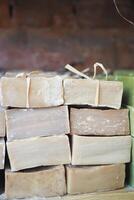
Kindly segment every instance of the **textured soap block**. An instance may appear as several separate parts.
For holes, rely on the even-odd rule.
[[[1,82],[1,88],[2,106],[7,107],[29,107],[33,108],[40,107],[48,107],[62,105],[63,103],[63,95],[62,78],[59,76],[50,77],[36,76],[31,76],[30,78],[30,83],[28,88],[28,81],[29,79],[24,77],[2,77]]]
[[[5,143],[4,139],[0,139],[0,169],[4,169],[5,161]]]
[[[18,172],[11,172],[10,170],[6,170],[5,173],[5,190],[6,196],[8,199],[17,198],[22,198],[35,197],[33,196],[40,197],[46,197],[61,196],[65,194],[66,192],[65,172],[64,166],[60,165],[62,166],[60,166],[45,168],[37,169]]]
[[[116,164],[118,165],[114,165],[96,166],[86,166],[82,167],[72,166],[68,166],[66,167],[67,171],[67,193],[72,194],[90,193],[95,192],[108,191],[122,188],[124,187],[125,175],[125,165],[123,164]]]
[[[0,137],[5,137],[5,112],[2,110],[0,110]]]
[[[130,162],[131,139],[131,136],[125,136],[105,137],[93,137],[81,136],[73,135],[72,150],[72,165],[95,165],[121,163],[126,163]]]
[[[8,110],[6,111],[7,131],[7,140],[10,141],[17,139],[21,139],[39,136],[61,135],[69,134],[70,130],[69,124],[68,107],[66,106],[59,106],[61,107],[56,107],[40,109],[14,109]]]
[[[69,140],[67,136],[53,136],[49,137],[41,137],[26,139],[20,140],[16,140],[11,142],[7,142],[7,149],[11,167],[12,172],[13,171],[18,171],[24,169],[31,168],[39,166],[62,165],[60,164],[69,164],[71,159],[70,152]]]
[[[113,110],[111,109],[107,110],[93,109],[87,109],[83,108],[81,109],[71,108],[70,116],[71,126],[71,134],[86,135],[102,135],[106,136],[123,135],[127,135],[130,133],[129,128],[129,122],[128,113],[128,109]]]
[[[123,83],[123,89],[124,87],[123,92],[123,104],[126,105],[134,106],[134,75],[128,76],[130,75],[115,75],[115,80],[122,81]]]
[[[94,106],[107,107],[119,109],[121,106],[122,96],[123,90],[123,86],[122,82],[114,81],[107,81],[99,80],[101,81],[96,80],[82,79],[65,79],[64,82],[64,96],[65,104],[70,105],[89,105]]]

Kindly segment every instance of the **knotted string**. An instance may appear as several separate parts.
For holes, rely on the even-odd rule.
[[[16,78],[26,78],[26,84],[27,82],[26,86],[27,84],[26,93],[26,108],[29,108],[30,107],[29,102],[29,97],[30,89],[31,81],[31,77],[29,77],[33,74],[38,74],[41,72],[39,71],[33,71],[29,73],[20,73],[16,75]]]
[[[103,64],[97,62],[97,63],[94,64],[94,74],[92,78],[84,74],[85,72],[89,71],[89,68],[84,69],[82,72],[81,72],[70,65],[68,64],[65,66],[65,70],[66,69],[77,75],[87,79],[89,80],[93,80],[97,77],[96,76],[97,67],[100,67],[104,73],[106,77],[106,81],[108,77],[108,74],[106,69],[103,65]],[[99,105],[100,95],[100,80],[96,80],[97,82],[96,92],[95,99],[95,106],[98,106]]]

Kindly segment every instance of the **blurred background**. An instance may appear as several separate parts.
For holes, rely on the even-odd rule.
[[[134,27],[123,20],[118,14],[114,5],[113,0],[0,0],[0,69],[3,70],[20,69],[33,70],[37,69],[50,70],[62,70],[67,63],[71,64],[81,69],[92,66],[94,62],[102,62],[107,68],[114,69],[134,69]],[[122,14],[133,22],[134,20],[134,0],[117,0],[117,4]]]

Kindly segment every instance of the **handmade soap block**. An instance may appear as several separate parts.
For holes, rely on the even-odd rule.
[[[66,167],[67,171],[67,193],[72,194],[90,193],[95,192],[106,191],[118,189],[124,187],[125,175],[125,165],[123,164],[116,164],[118,165],[114,165],[96,166],[86,166],[82,167],[72,166],[68,166]]]
[[[1,82],[1,94],[2,106],[7,107],[29,107],[33,108],[40,107],[46,107],[57,106],[63,104],[63,95],[62,78],[59,76],[49,77],[41,76],[37,76],[21,77],[2,77]]]
[[[6,111],[7,132],[7,140],[10,141],[18,139],[30,138],[31,137],[41,136],[60,135],[64,135],[69,133],[70,131],[69,123],[68,108],[67,106],[59,106],[61,107],[56,107],[40,109],[11,109]]]
[[[130,106],[127,106],[128,110],[129,108],[129,112],[130,126],[130,132],[133,137],[134,137],[134,107]]]
[[[7,142],[7,149],[10,162],[11,168],[12,171],[16,171],[24,169],[31,168],[39,166],[48,166],[52,165],[69,164],[71,159],[70,152],[69,140],[67,136],[52,136],[50,137],[40,137],[20,140],[16,140],[11,142]]]
[[[71,134],[86,135],[105,135],[109,136],[118,135],[127,135],[130,133],[129,128],[129,122],[128,113],[128,109],[113,110],[111,109],[107,110],[93,109],[89,109],[83,108],[81,109],[71,108],[70,116],[71,126]]]
[[[94,106],[107,107],[119,109],[121,106],[122,96],[123,90],[123,86],[122,82],[115,81],[111,81],[83,79],[71,79],[67,78],[69,79],[65,79],[63,83],[64,87],[64,96],[65,104],[68,105],[89,105]]]
[[[0,137],[5,137],[5,112],[2,110],[0,110]]]
[[[0,169],[4,169],[5,159],[5,143],[4,139],[0,139]]]
[[[61,196],[65,194],[66,192],[65,172],[64,166],[60,166],[45,168],[38,168],[33,170],[29,170],[18,172],[11,172],[10,170],[6,170],[5,173],[5,190],[6,196],[8,199],[17,198],[22,198],[35,197],[33,196],[40,197],[44,197]]]
[[[123,104],[126,105],[134,106],[134,74],[133,76],[131,75],[132,76],[126,75],[115,75],[115,80],[122,81],[123,83],[123,89],[124,87],[123,94]]]
[[[72,148],[72,165],[95,165],[121,163],[126,163],[130,162],[131,139],[131,136],[124,136],[104,137],[93,137],[81,136],[73,135]]]

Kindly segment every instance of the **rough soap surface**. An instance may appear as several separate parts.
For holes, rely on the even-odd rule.
[[[16,171],[24,169],[31,168],[39,166],[47,166],[54,165],[69,164],[71,161],[70,148],[69,144],[69,140],[67,136],[52,136],[50,137],[41,137],[26,139],[20,140],[16,140],[11,142],[7,142],[7,149],[9,157],[11,168],[12,171]]]
[[[70,130],[69,119],[67,106],[60,106],[58,107],[47,108],[41,109],[14,109],[8,110],[6,111],[7,131],[7,140],[10,141],[18,139],[21,139],[39,136],[64,135],[67,134],[71,131]]]
[[[25,198],[37,196],[38,197],[46,197],[61,196],[65,194],[66,192],[65,172],[64,166],[58,166],[54,167],[38,169],[31,170],[18,172],[11,172],[10,170],[6,170],[5,175],[5,189],[6,197],[10,199],[13,198]]]
[[[84,109],[86,108],[79,109],[71,108],[70,116],[71,126],[71,134],[86,135],[102,135],[106,136],[123,135],[130,135],[129,126],[128,109],[113,110],[111,109],[107,110],[93,109]]]
[[[68,166],[66,167],[67,171],[67,192],[70,194],[77,194],[95,192],[106,191],[118,189],[124,187],[125,175],[125,165],[123,164],[118,164],[116,165],[95,166],[91,167],[87,166],[82,167],[72,166]]]
[[[73,135],[72,150],[72,165],[94,165],[107,164],[122,163],[126,163],[130,162],[131,144],[131,136],[124,136],[104,137],[95,137],[81,136]]]

